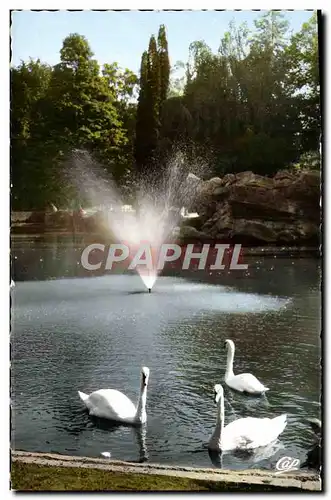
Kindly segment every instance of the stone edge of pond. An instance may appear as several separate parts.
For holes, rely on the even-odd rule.
[[[37,465],[63,467],[77,467],[93,469],[106,470],[119,473],[161,475],[194,479],[202,481],[212,481],[226,483],[230,484],[233,483],[242,485],[244,491],[246,486],[259,485],[268,485],[269,487],[282,488],[297,488],[298,490],[313,491],[321,491],[321,479],[317,473],[308,472],[284,473],[276,476],[274,472],[256,469],[235,471],[209,468],[198,468],[179,466],[174,466],[146,463],[136,463],[80,456],[71,456],[49,453],[25,452],[26,451],[11,450],[11,460],[14,462],[20,462]]]

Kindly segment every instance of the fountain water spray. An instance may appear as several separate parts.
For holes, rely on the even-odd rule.
[[[120,242],[124,242],[129,247],[140,246],[141,242],[149,244],[152,250],[153,262],[152,269],[147,269],[145,265],[138,265],[136,269],[150,294],[158,275],[157,264],[157,256],[163,243],[172,239],[175,227],[179,225],[181,217],[180,207],[190,207],[197,192],[197,185],[200,181],[198,177],[192,174],[192,170],[199,175],[206,173],[206,166],[198,162],[189,169],[185,153],[181,151],[173,155],[162,174],[156,176],[143,179],[139,181],[136,191],[136,205],[135,210],[125,209],[124,200],[116,183],[92,158],[89,153],[83,150],[75,150],[68,162],[66,172],[69,177],[69,181],[75,188],[81,198],[87,201],[90,206],[97,207],[101,210],[106,218],[106,230]]]

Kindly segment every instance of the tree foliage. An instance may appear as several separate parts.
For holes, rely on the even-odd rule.
[[[139,79],[131,70],[119,68],[116,62],[99,66],[87,41],[82,35],[71,34],[63,41],[59,63],[52,67],[39,61],[27,61],[11,69],[11,156],[13,208],[44,208],[49,201],[66,207],[73,195],[62,180],[63,159],[73,148],[87,149],[122,185],[132,180],[134,173],[145,175],[151,171],[158,173],[176,144],[192,150],[192,159],[197,150],[204,151],[215,175],[246,170],[270,176],[279,169],[292,165],[302,168],[319,168],[320,114],[320,97],[317,22],[316,13],[297,33],[291,34],[286,20],[280,12],[271,11],[257,17],[252,31],[245,24],[237,26],[232,22],[221,40],[218,51],[214,53],[203,40],[191,42],[188,62],[179,62],[171,69],[165,26],[161,25],[157,37],[151,36],[147,50],[142,55]]]
[[[41,64],[40,61],[25,63],[11,70],[12,108],[11,115],[11,137],[12,141],[11,154],[13,194],[13,207],[36,208],[44,207],[47,201],[62,204],[67,202],[72,193],[64,189],[61,173],[61,159],[74,148],[87,149],[99,160],[111,166],[111,174],[120,178],[125,172],[126,166],[132,163],[133,144],[132,140],[134,111],[130,102],[137,82],[136,76],[129,70],[121,71],[116,64],[106,64],[101,71],[85,38],[77,34],[72,34],[65,39],[60,54],[60,63],[52,67]]]
[[[318,149],[320,130],[319,84],[318,67],[318,45],[316,15],[304,24],[300,32],[290,37],[288,30],[288,24],[281,13],[272,11],[261,16],[255,22],[255,29],[250,32],[246,25],[237,26],[231,22],[229,29],[222,38],[218,52],[214,54],[204,41],[198,41],[191,43],[189,60],[186,66],[186,83],[183,94],[177,99],[177,104],[165,115],[169,125],[163,126],[170,139],[174,136],[170,123],[182,123],[176,135],[187,135],[187,124],[190,123],[190,139],[213,151],[216,172],[251,170],[263,174],[271,174],[295,160],[305,151]]]

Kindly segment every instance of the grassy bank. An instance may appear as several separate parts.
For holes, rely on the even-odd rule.
[[[26,464],[17,462],[12,464],[11,480],[12,482],[12,489],[22,491],[102,491],[106,490],[111,491],[163,491],[167,490],[178,491],[208,491],[210,489],[197,481],[184,478],[178,478],[140,474],[130,474],[111,472],[106,470],[71,467],[64,467],[44,466],[32,464]]]
[[[292,487],[285,488],[269,484],[253,484],[231,483],[224,481],[214,481],[162,475],[115,472],[114,471],[92,468],[39,465],[32,463],[26,463],[18,461],[13,461],[11,469],[11,489],[18,491],[197,491],[224,492],[228,491],[267,492],[289,492],[294,491],[298,492],[298,488]]]

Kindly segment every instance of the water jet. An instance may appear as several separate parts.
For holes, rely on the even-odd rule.
[[[155,253],[152,260],[154,260],[164,242],[176,239],[174,229],[180,225],[183,218],[181,207],[190,208],[197,194],[197,186],[202,181],[188,170],[188,165],[198,173],[203,173],[206,169],[202,162],[192,166],[192,161],[187,158],[185,153],[179,151],[168,161],[167,166],[161,175],[155,174],[153,179],[147,177],[138,181],[134,194],[135,206],[127,205],[127,200],[121,195],[120,190],[115,181],[104,174],[105,170],[100,167],[86,150],[75,150],[68,163],[67,174],[71,183],[76,189],[79,198],[86,200],[88,205],[95,208],[102,220],[100,229],[121,244],[125,244],[132,249],[144,242],[152,248]],[[155,262],[146,269],[146,265],[139,265],[136,269],[142,280],[150,292],[160,272]],[[118,261],[118,256],[113,256],[114,261]],[[131,250],[128,258],[132,261]]]

